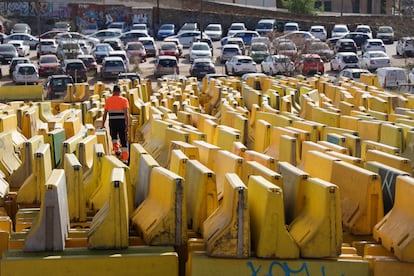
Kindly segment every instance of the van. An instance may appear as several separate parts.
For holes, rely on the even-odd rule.
[[[265,35],[270,34],[275,30],[277,29],[276,19],[262,19],[260,20],[259,20],[256,26],[256,28],[255,30],[261,35]]]
[[[398,88],[398,86],[402,84],[407,83],[407,78],[406,74],[405,69],[397,67],[384,67],[376,69],[376,73],[378,78],[378,82],[381,87],[386,88]]]

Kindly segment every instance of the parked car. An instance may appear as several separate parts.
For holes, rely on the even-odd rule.
[[[399,56],[413,56],[414,54],[414,37],[401,37],[398,41],[396,47],[396,54]]]
[[[302,54],[298,63],[298,71],[302,74],[307,74],[305,75],[314,74],[323,74],[325,71],[324,64],[320,56],[316,54]]]
[[[38,38],[35,37],[29,34],[23,33],[13,33],[15,34],[11,34],[4,38],[3,43],[8,43],[9,41],[16,40],[21,40],[28,44],[30,47],[30,49],[36,49],[37,46],[39,42]]]
[[[362,43],[361,49],[362,53],[364,53],[370,51],[381,51],[386,52],[385,46],[382,40],[380,39],[367,39],[363,45]]]
[[[283,31],[284,34],[287,34],[295,31],[299,31],[299,24],[296,22],[288,22],[286,23],[285,23]]]
[[[13,45],[9,44],[0,44],[0,60],[1,64],[9,64],[13,58],[18,57],[18,53],[16,49]]]
[[[314,36],[322,41],[325,41],[327,38],[327,32],[324,26],[320,25],[313,25],[309,30],[310,33]]]
[[[228,76],[229,74],[236,75],[242,75],[246,73],[255,73],[257,72],[257,68],[256,64],[250,56],[242,55],[235,55],[237,56],[233,56],[230,60],[226,61],[225,66],[225,72]]]
[[[141,42],[128,42],[125,48],[125,51],[127,54],[128,59],[132,60],[133,59],[138,58],[140,62],[145,62],[147,58],[147,55],[146,50],[144,46]]]
[[[235,22],[231,24],[227,31],[227,36],[232,36],[236,33],[240,31],[244,31],[247,30],[244,23],[239,22]]]
[[[302,52],[304,53],[313,54],[317,54],[321,57],[324,62],[331,61],[329,60],[333,57],[334,53],[326,43],[321,41],[310,41]]]
[[[275,48],[275,53],[277,53],[279,55],[284,55],[288,56],[291,60],[295,60],[296,59],[298,54],[298,50],[296,46],[293,42],[289,40],[289,41],[279,43],[276,49]]]
[[[79,45],[84,55],[88,55],[91,54],[93,46],[93,45],[88,42],[84,40],[76,40],[76,41]]]
[[[209,24],[204,30],[204,32],[208,35],[211,40],[217,41],[221,39],[222,37],[222,25],[220,24]]]
[[[109,44],[105,43],[100,43],[99,45],[98,43],[92,51],[92,55],[93,54],[98,64],[102,63],[103,59],[108,56],[111,51],[115,51],[114,50]]]
[[[25,43],[24,41],[18,40],[12,40],[7,43],[13,45],[16,49],[18,53],[18,56],[23,57],[28,56],[30,53],[30,46]]]
[[[179,34],[185,32],[190,32],[199,31],[199,28],[197,23],[195,22],[187,22],[186,24],[185,22],[179,30],[177,34]]]
[[[85,54],[87,55],[79,55],[77,58],[81,60],[82,60],[86,67],[88,72],[93,73],[91,74],[96,75],[98,71],[98,68],[96,60],[94,56],[90,54]]]
[[[360,32],[351,32],[341,37],[345,39],[350,39],[354,40],[355,43],[358,49],[361,48],[362,45],[366,40],[371,38],[368,34]]]
[[[11,79],[13,75],[13,71],[14,71],[17,64],[24,63],[31,63],[30,59],[27,57],[13,57],[9,65],[9,75]]]
[[[374,70],[381,67],[387,67],[391,66],[391,62],[390,59],[386,53],[382,51],[367,51],[362,55],[361,60],[361,67],[370,70]]]
[[[59,31],[64,31],[68,32],[71,31],[71,24],[69,22],[63,21],[57,21],[59,22],[55,22],[53,27],[52,30]]]
[[[114,50],[124,50],[124,45],[122,41],[118,38],[108,38],[103,40],[103,43],[105,43],[109,44],[112,48]]]
[[[45,93],[45,99],[49,100],[58,99],[62,99],[65,97],[67,89],[67,85],[69,84],[73,84],[74,83],[72,77],[68,75],[62,74],[58,74],[56,75],[52,75],[48,77],[44,85]]]
[[[178,38],[170,37],[168,37],[164,39],[164,42],[172,42],[176,44],[180,55],[180,58],[183,54],[183,46],[180,42]]]
[[[157,39],[162,40],[167,37],[170,36],[175,35],[176,30],[175,29],[175,25],[170,23],[164,23],[166,24],[162,24],[158,30],[157,35]]]
[[[231,37],[238,37],[242,38],[244,43],[249,46],[251,45],[251,42],[254,37],[258,37],[260,36],[258,32],[254,31],[251,31],[247,30],[245,31],[241,31],[236,33]]]
[[[178,75],[180,71],[179,70],[178,62],[176,57],[172,56],[169,56],[161,55],[159,56],[158,56],[155,62],[154,76],[156,77],[160,77],[164,75],[169,75],[173,74],[174,75]]]
[[[375,72],[378,78],[378,82],[381,87],[385,88],[389,88],[393,89],[398,88],[399,85],[407,83],[407,77],[405,69],[398,67],[380,67],[382,68],[378,68]]]
[[[238,45],[236,44],[227,44],[223,46],[221,50],[220,61],[221,63],[225,63],[226,61],[231,59],[234,56],[243,54]]]
[[[256,31],[261,35],[268,35],[272,33],[273,31],[277,30],[277,23],[275,19],[260,19],[257,24],[255,30]]]
[[[40,35],[40,39],[42,40],[47,39],[54,39],[57,34],[63,33],[63,31],[54,30],[50,30],[50,31],[45,32]]]
[[[210,58],[198,58],[193,61],[193,62],[190,68],[189,72],[192,77],[196,77],[199,79],[203,78],[206,74],[211,74],[216,72],[214,64]]]
[[[85,65],[82,60],[78,59],[64,59],[62,65],[62,70],[65,74],[70,75],[75,82],[86,82],[87,80],[87,69]]]
[[[359,32],[367,34],[372,40],[373,37],[371,27],[368,25],[358,25],[355,30],[354,32]]]
[[[178,60],[180,56],[179,50],[177,46],[174,42],[165,42],[161,44],[159,48],[159,55],[162,56],[175,56],[177,59]]]
[[[84,54],[83,50],[82,50],[80,45],[76,41],[64,40],[65,41],[60,41],[58,45],[56,54],[59,59],[63,61],[63,60],[68,59],[73,59],[80,55]]]
[[[355,43],[352,39],[339,39],[336,43],[335,47],[335,51],[336,53],[343,52],[352,52],[357,53],[357,47]]]
[[[295,69],[294,64],[288,56],[284,55],[269,55],[261,64],[261,71],[266,74],[272,76],[278,74],[291,75],[293,74]]]
[[[128,70],[129,64],[129,59],[127,54],[126,51],[122,50],[116,50],[109,52],[108,58],[109,57],[121,57],[125,65],[127,70]]]
[[[36,49],[38,59],[41,55],[50,54],[55,54],[56,56],[58,44],[55,39],[41,39]]]
[[[191,64],[196,58],[207,58],[211,59],[212,57],[211,50],[208,44],[204,42],[194,42],[191,47],[189,51],[189,60]]]
[[[297,49],[302,49],[306,43],[310,40],[314,40],[315,38],[310,32],[304,31],[294,31],[276,38],[272,41],[273,47],[273,48],[277,48],[279,43],[288,40],[292,41],[295,45],[296,45]]]
[[[150,57],[155,57],[157,53],[157,46],[153,37],[143,37],[139,38],[139,43],[140,41],[143,45],[146,51],[147,56]]]
[[[257,63],[261,63],[266,57],[270,55],[270,51],[267,45],[263,43],[252,43],[250,49],[250,55],[255,62]]]
[[[347,25],[343,24],[335,24],[331,32],[331,38],[338,37],[342,37],[347,34],[349,33],[349,29],[348,29]]]
[[[10,31],[10,34],[20,33],[27,34],[31,34],[31,29],[29,25],[25,23],[16,23],[12,28]]]
[[[340,52],[335,55],[331,60],[330,65],[332,71],[340,71],[346,68],[360,68],[360,63],[357,54],[356,54],[352,52]]]
[[[380,26],[376,34],[376,38],[381,39],[384,43],[391,44],[394,42],[394,31],[392,27],[390,26]]]
[[[129,31],[129,28],[127,23],[123,21],[119,21],[117,22],[113,22],[107,25],[107,29],[116,29],[123,33]]]
[[[136,30],[132,30],[122,34],[119,38],[124,44],[125,45],[129,42],[137,41],[142,37],[149,37],[148,33],[142,31]]]
[[[100,30],[90,35],[90,37],[98,39],[101,43],[102,42],[107,38],[120,38],[122,34],[123,36],[124,34],[118,29],[102,29],[104,30]],[[125,42],[124,43],[125,45]]]
[[[35,65],[31,63],[19,63],[21,64],[17,64],[15,69],[13,72],[13,76],[12,78],[14,83],[19,84],[38,84],[39,80],[39,75],[37,69]]]
[[[136,30],[140,31],[145,32],[149,35],[149,33],[147,25],[144,23],[136,23],[131,26],[130,30]]]
[[[122,58],[117,56],[115,57],[110,57],[108,56],[103,59],[101,70],[101,77],[103,80],[110,79],[115,79],[118,77],[119,73],[122,73],[127,72],[127,68]]]
[[[85,35],[90,35],[98,31],[99,30],[97,22],[89,22],[87,23],[86,23],[80,27],[80,32]]]
[[[338,79],[342,78],[340,77],[348,78],[355,81],[360,81],[361,74],[367,74],[371,73],[366,69],[356,68],[347,68],[343,70],[338,74]]]
[[[196,39],[201,37],[201,32],[199,31],[187,31],[178,34],[174,36],[168,37],[171,38],[175,38],[179,39],[180,43],[181,44],[182,44],[184,48],[189,48]],[[203,38],[208,38],[208,37],[203,31]]]
[[[246,51],[246,47],[244,42],[242,38],[236,37],[229,37],[225,45],[234,44],[238,46],[240,50],[242,55],[244,55]]]
[[[55,74],[60,74],[61,72],[61,65],[58,59],[55,55],[51,54],[46,54],[48,55],[41,55],[38,60],[38,72],[41,77],[47,76]]]

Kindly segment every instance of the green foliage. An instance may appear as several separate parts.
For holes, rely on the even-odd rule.
[[[316,15],[315,4],[315,0],[284,0],[284,5],[288,10],[290,12],[298,14],[309,15]]]

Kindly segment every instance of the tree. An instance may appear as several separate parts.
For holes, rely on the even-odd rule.
[[[316,15],[315,4],[315,0],[284,0],[284,5],[290,12],[298,14],[311,15]]]

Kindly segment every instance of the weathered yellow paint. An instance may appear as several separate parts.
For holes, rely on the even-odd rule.
[[[186,172],[186,168],[187,162],[189,159],[180,149],[173,149],[170,154],[171,156],[170,164],[169,169],[173,172],[177,174],[182,177],[184,177]]]
[[[187,222],[183,188],[184,184],[184,179],[172,172],[162,167],[154,167],[151,172],[151,178],[148,196],[138,208],[132,213],[131,218],[133,226],[139,230],[145,242],[149,245],[183,245],[186,241],[186,236]]]
[[[83,167],[74,154],[65,154],[64,158],[66,158],[64,168],[66,178],[67,201],[69,212],[69,221],[86,221],[86,202],[83,183]]]
[[[375,121],[373,121],[361,120],[357,122],[357,130],[361,139],[375,141],[373,142],[377,142],[380,140],[381,122]]]
[[[262,152],[267,148],[270,142],[271,124],[264,120],[260,120],[262,119],[256,121],[254,131],[254,143],[253,148],[255,151]]]
[[[257,257],[266,258],[282,258],[293,259],[299,257],[299,247],[288,232],[285,226],[284,203],[282,189],[260,176],[251,175],[248,182],[249,196],[248,202],[249,204],[249,209],[252,249],[256,254]]]
[[[13,133],[9,131],[7,132],[0,132],[0,170],[6,177],[7,180],[20,166],[22,162],[21,161],[19,157],[15,152],[13,145],[12,134]]]
[[[274,170],[267,167],[262,164],[257,162],[258,161],[246,161],[244,164],[242,175],[242,179],[246,186],[247,184],[248,186],[249,177],[252,175],[257,175],[261,176],[268,181],[278,186],[278,187],[283,188],[283,183],[281,175]]]
[[[401,153],[400,149],[396,147],[390,146],[382,143],[376,142],[369,140],[363,140],[362,138],[361,143],[361,158],[364,160],[366,160],[366,152],[369,150],[374,149],[378,150],[391,154],[396,155],[400,155]]]
[[[196,146],[198,148],[199,152],[199,160],[202,164],[211,169],[214,169],[214,163],[215,163],[218,150],[221,148],[217,146],[212,144],[205,141],[196,140],[191,143]]]
[[[216,179],[218,199],[222,199],[223,197],[225,181],[225,174],[230,173],[235,173],[239,176],[242,177],[242,172],[244,160],[243,158],[239,156],[224,150],[218,150],[216,157],[215,162],[212,169],[216,174]]]
[[[120,249],[128,247],[129,223],[129,212],[127,190],[128,181],[126,179],[125,171],[121,168],[113,168],[111,172],[110,183],[105,183],[105,185],[109,186],[109,196],[108,200],[105,204],[93,218],[88,235],[88,248],[93,249]]]
[[[84,196],[87,203],[89,206],[89,201],[91,196],[95,190],[99,185],[99,181],[101,173],[102,164],[102,160],[105,153],[104,148],[102,144],[99,143],[94,145],[93,156],[93,164],[92,169],[88,171],[88,173],[84,175],[83,181],[84,189]]]
[[[304,192],[304,206],[301,213],[293,221],[289,226],[289,232],[298,244],[300,249],[300,255],[303,257],[313,258],[330,257],[338,257],[341,251],[342,237],[341,208],[340,204],[339,190],[337,186],[326,181],[316,178],[307,178]]]
[[[237,174],[233,173],[229,173],[225,175],[223,200],[219,207],[204,221],[203,228],[203,236],[206,241],[206,251],[209,256],[214,256],[238,258],[245,258],[250,256],[250,225],[247,189]]]
[[[31,101],[43,101],[44,92],[43,91],[43,86],[41,85],[11,85],[13,86],[9,86],[5,87],[5,86],[0,87],[0,101],[3,102],[14,101],[18,100]]]
[[[333,172],[334,163],[340,161],[340,159],[336,157],[325,154],[325,153],[313,150],[305,152],[305,156],[304,171],[310,174],[311,177],[315,177],[320,178],[326,181],[331,181]]]
[[[395,199],[394,205],[391,211],[375,225],[373,232],[374,238],[382,244],[386,248],[395,254],[395,255],[400,261],[407,262],[414,262],[414,241],[412,235],[414,226],[413,221],[414,223],[412,208],[412,200],[414,193],[414,181],[412,177],[406,176],[398,176],[396,184]]]
[[[411,160],[410,160],[406,158],[387,153],[379,150],[371,149],[366,152],[365,156],[365,160],[366,162],[371,161],[376,161],[395,168],[406,172],[410,174],[412,173],[412,167]]]
[[[92,168],[93,164],[93,157],[94,145],[96,145],[98,141],[96,135],[88,135],[79,142],[77,152],[77,157],[83,168],[83,172],[85,173],[89,171]]]
[[[379,142],[390,146],[395,147],[400,149],[400,152],[403,152],[405,147],[404,143],[403,130],[401,127],[391,124],[387,123],[383,124],[381,124],[380,137]]]

